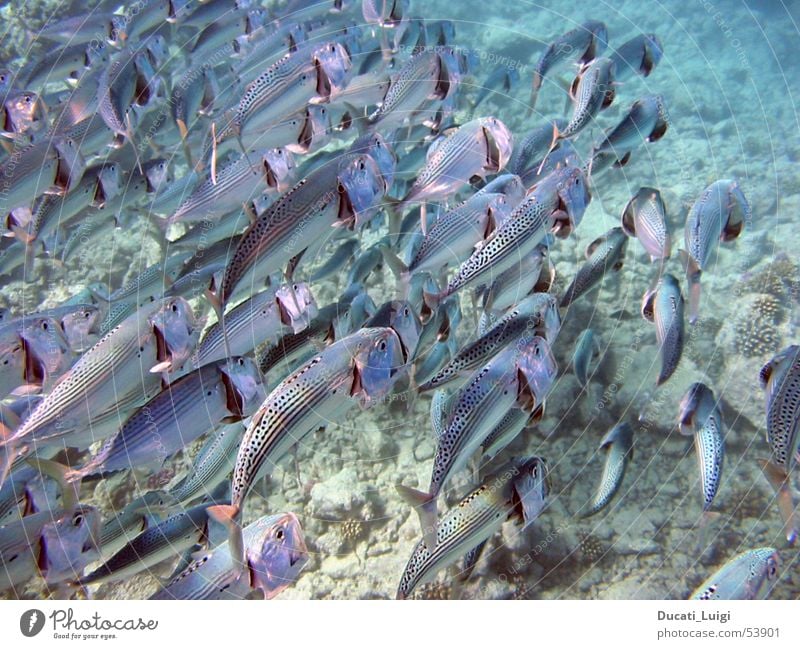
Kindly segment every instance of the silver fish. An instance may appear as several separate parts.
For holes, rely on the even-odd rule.
[[[776,491],[779,508],[784,522],[784,531],[789,542],[793,543],[799,534],[789,480],[789,473],[796,463],[800,441],[800,354],[800,346],[792,345],[783,350],[761,369],[759,377],[761,386],[766,390],[766,436],[771,452],[769,459],[761,462],[762,468],[766,477]]]
[[[615,65],[613,61],[607,58],[597,58],[585,67],[578,75],[573,82],[570,93],[574,103],[572,115],[566,127],[562,130],[554,125],[554,142],[559,140],[573,137],[586,127],[596,117],[599,112],[612,104],[615,97],[614,77],[615,71]]]
[[[421,112],[430,106],[431,102],[444,99],[450,91],[449,72],[444,58],[434,51],[426,49],[413,55],[391,80],[389,87],[382,100],[378,109],[369,116],[368,120],[371,125],[402,125],[416,123]]]
[[[663,47],[659,38],[653,32],[636,36],[613,50],[610,57],[616,63],[617,79],[622,80],[633,74],[638,74],[644,77],[648,77],[659,63],[663,55]]]
[[[41,575],[49,586],[57,587],[65,580],[78,578],[85,567],[98,557],[98,546],[100,514],[93,506],[75,505],[58,511],[42,511],[15,521],[0,528],[0,590],[21,585],[37,574]]]
[[[402,345],[396,332],[389,328],[365,328],[331,345],[295,371],[273,390],[251,420],[240,447],[233,474],[231,505],[214,507],[214,517],[229,526],[232,546],[231,554],[237,564],[242,565],[244,550],[242,546],[240,520],[244,501],[255,480],[264,473],[271,473],[276,465],[291,448],[333,415],[339,416],[357,402],[367,408],[387,395],[400,375],[396,369],[404,366]]]
[[[199,558],[149,599],[243,599],[253,591],[258,591],[265,600],[274,598],[294,582],[309,558],[300,523],[294,514],[279,514],[258,519],[243,530],[244,555],[247,568],[243,573],[236,570],[229,542],[225,543]]]
[[[208,534],[208,514],[206,505],[200,505],[173,515],[161,522],[148,528],[130,541],[91,573],[75,581],[73,586],[82,586],[117,581],[133,576],[197,544],[205,544]]]
[[[462,264],[443,292],[437,296],[440,300],[466,287],[477,285],[493,279],[516,263],[518,259],[534,250],[550,230],[554,230],[558,236],[565,236],[580,223],[586,208],[591,199],[583,172],[576,168],[558,169],[535,187],[531,193],[512,213],[504,224],[475,252]]]
[[[441,215],[427,232],[412,261],[404,271],[406,278],[410,273],[421,272],[438,273],[445,265],[459,265],[469,256],[477,244],[487,239],[500,222],[505,221],[509,215],[508,202],[504,194],[477,194],[457,207]]]
[[[686,267],[686,273],[689,286],[689,322],[694,325],[699,315],[700,289],[700,280],[701,274],[708,264],[718,241],[730,241],[738,237],[747,222],[752,219],[752,211],[738,183],[733,180],[719,180],[708,186],[690,209],[685,226],[685,242],[686,250],[680,253]]]
[[[217,171],[215,179],[210,177],[195,187],[192,193],[167,220],[168,224],[187,222],[215,220],[239,207],[248,200],[268,189],[275,191],[283,191],[291,180],[291,173],[294,166],[294,158],[288,150],[279,148],[247,153]]]
[[[685,434],[693,435],[700,475],[703,498],[703,512],[709,512],[719,488],[725,452],[725,443],[719,406],[712,390],[702,383],[696,382],[690,386],[680,403],[679,422],[681,431]]]
[[[540,336],[553,343],[561,325],[561,321],[555,297],[548,294],[534,294],[525,299],[495,323],[481,336],[458,352],[446,366],[431,379],[418,387],[420,392],[439,388],[447,383],[473,370],[511,343],[523,337]]]
[[[323,238],[336,224],[355,227],[364,219],[368,218],[387,189],[377,165],[371,157],[361,154],[346,157],[340,163],[326,165],[302,180],[273,204],[243,235],[226,269],[219,295],[220,306],[224,307],[234,294],[238,286],[252,277],[266,277],[281,270],[295,256],[308,247],[309,243]]]
[[[604,279],[609,271],[619,271],[623,265],[628,239],[621,227],[615,227],[596,239],[587,246],[586,253],[587,261],[581,267],[559,302],[562,308],[567,307]]]
[[[4,186],[7,190],[0,194],[0,212],[5,214],[17,207],[30,206],[37,197],[45,193],[66,194],[74,188],[82,177],[85,168],[85,164],[75,141],[67,138],[48,139],[15,152],[0,164],[0,174],[9,182]]]
[[[70,371],[66,373],[12,436],[0,441],[0,446],[7,450],[6,464],[18,456],[26,454],[30,444],[59,440],[81,439],[88,432],[98,434],[91,422],[110,414],[115,416],[156,392],[161,384],[161,372],[178,369],[189,356],[199,332],[190,306],[181,297],[156,303],[149,309],[142,309],[106,335],[77,361]],[[9,466],[5,466],[0,484],[5,480]]]
[[[209,438],[197,454],[188,473],[176,484],[170,488],[165,497],[166,501],[179,505],[189,503],[209,493],[222,481],[226,479],[233,467],[243,431],[242,423],[235,423],[224,427],[217,433]]]
[[[689,599],[700,600],[753,600],[766,598],[777,582],[780,562],[777,550],[769,546],[743,552],[730,560],[695,590]]]
[[[415,588],[430,581],[438,571],[455,562],[471,549],[481,544],[497,532],[505,521],[512,518],[522,520],[528,525],[534,520],[525,517],[541,511],[541,503],[545,502],[550,491],[546,462],[541,458],[533,457],[513,460],[486,479],[482,485],[470,493],[446,513],[437,523],[435,533],[436,542],[432,551],[424,540],[420,540],[413,550],[401,577],[397,592],[397,599],[407,599],[412,595]]]
[[[306,328],[317,313],[317,305],[306,283],[298,283],[291,287],[287,286],[271,288],[250,298],[223,316],[224,332],[219,322],[208,329],[201,339],[194,362],[196,366],[227,357],[227,353],[238,355],[246,354],[265,342],[276,343],[282,335],[289,332],[298,333]]]
[[[611,153],[616,159],[616,166],[624,166],[628,161],[632,151],[644,142],[653,142],[662,138],[667,130],[670,122],[664,99],[661,95],[648,95],[635,101],[624,116],[616,126],[608,130],[604,134],[593,146],[591,154],[592,161],[596,157]]]
[[[534,69],[530,100],[529,115],[533,111],[546,74],[564,62],[575,59],[579,63],[587,64],[601,54],[607,47],[607,29],[604,23],[592,20],[586,22],[580,26],[561,35],[550,43]]]
[[[585,387],[588,383],[590,376],[590,365],[599,358],[601,351],[601,345],[598,336],[594,330],[590,329],[585,329],[578,337],[575,344],[575,349],[572,360],[573,370],[578,381],[581,386]]]
[[[441,434],[438,438],[429,488],[424,492],[401,485],[396,485],[400,495],[416,509],[420,517],[424,540],[429,550],[434,549],[436,542],[437,499],[449,478],[463,468],[474,453],[511,408],[536,399],[532,394],[546,394],[546,385],[537,385],[552,379],[540,375],[539,356],[545,348],[548,359],[554,364],[547,342],[537,337],[525,344],[503,350],[470,377],[465,386],[454,395],[448,409],[449,413]]]
[[[589,517],[598,513],[608,506],[619,490],[623,480],[628,462],[633,458],[633,429],[628,423],[624,422],[616,425],[607,433],[601,442],[598,449],[607,451],[603,471],[598,488],[592,500],[581,514],[582,517]]]
[[[669,258],[671,251],[671,238],[666,221],[666,209],[659,190],[649,187],[641,187],[626,205],[622,213],[621,220],[622,227],[627,235],[638,239],[653,262]]]
[[[452,195],[472,178],[476,176],[483,178],[488,174],[496,173],[505,167],[510,157],[513,146],[513,136],[508,128],[495,117],[478,118],[465,124],[449,135],[429,154],[425,165],[418,175],[414,183],[401,202],[401,207],[413,202],[417,202],[442,199]]]
[[[145,466],[158,467],[169,457],[203,435],[213,431],[223,424],[239,421],[253,414],[266,396],[260,372],[252,359],[233,356],[229,361],[210,363],[174,381],[130,416],[117,433],[105,443],[98,453],[82,466],[68,474],[68,480],[76,480],[88,475]]]
[[[684,338],[684,301],[677,278],[670,274],[665,274],[658,282],[657,287],[646,292],[642,304],[642,314],[645,319],[655,323],[657,343],[660,351],[661,359],[661,367],[656,386],[662,385],[675,371],[682,355]]]
[[[497,313],[503,312],[517,304],[532,292],[548,292],[555,281],[555,267],[550,259],[548,246],[540,243],[532,252],[522,258],[517,265],[513,266],[499,275],[490,286],[479,287],[476,291],[481,298],[482,308],[486,311],[491,311]]]

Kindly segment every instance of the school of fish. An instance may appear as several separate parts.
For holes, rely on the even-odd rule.
[[[38,579],[53,597],[67,597],[168,564],[154,599],[274,598],[300,578],[310,559],[301,517],[290,511],[256,515],[248,506],[255,489],[269,502],[278,486],[273,473],[322,435],[336,443],[337,426],[356,409],[387,409],[395,394],[429,409],[433,458],[424,465],[425,484],[396,486],[418,528],[417,543],[390,596],[404,599],[451,568],[466,582],[488,541],[510,520],[522,531],[547,516],[557,483],[552,457],[510,454],[508,447],[537,427],[559,374],[572,371],[583,390],[597,380],[607,347],[601,332],[586,327],[574,341],[559,334],[580,300],[616,279],[632,247],[650,258],[650,284],[639,307],[658,349],[656,389],[675,380],[689,332],[703,317],[703,275],[724,273],[715,260],[719,245],[731,246],[754,217],[739,179],[721,178],[702,188],[686,216],[679,277],[664,268],[676,244],[660,188],[642,186],[622,209],[618,224],[588,245],[585,261],[573,276],[561,276],[549,253],[578,230],[598,188],[669,131],[668,94],[629,96],[624,81],[635,75],[657,77],[664,46],[655,33],[618,38],[599,19],[541,39],[550,44],[529,54],[533,71],[526,132],[514,132],[496,116],[479,112],[492,96],[523,82],[515,70],[486,69],[447,21],[417,18],[407,0],[260,1],[256,0],[106,0],[83,16],[51,20],[36,36],[49,54],[3,67],[0,84],[3,105],[0,210],[5,219],[0,249],[0,276],[37,287],[105,236],[146,218],[161,243],[161,259],[123,285],[124,267],[112,274],[118,284],[91,284],[58,305],[0,313],[0,590],[13,592]],[[800,443],[800,342],[780,350],[751,380],[765,389],[767,441],[758,443],[788,546],[800,533],[792,484]],[[720,484],[735,477],[727,465],[720,388],[699,382],[681,386],[675,427],[693,440],[699,469],[698,528],[712,526]],[[581,475],[593,495],[570,515],[583,519],[626,507],[625,472],[635,460],[634,413],[625,411],[610,430],[597,431],[597,450]],[[701,599],[766,597],[780,575],[778,549],[757,548],[733,558],[693,594]],[[84,501],[102,480],[120,487],[111,512]],[[544,116],[534,109],[541,94],[562,94],[570,106],[564,116]],[[189,468],[168,484],[148,480],[179,456]],[[613,104],[628,106],[618,124],[604,123],[603,111]],[[373,281],[385,267],[395,282],[378,291]]]

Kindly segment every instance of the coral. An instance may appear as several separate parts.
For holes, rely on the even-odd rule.
[[[414,594],[414,599],[425,600],[447,600],[451,599],[452,593],[452,588],[448,583],[441,581],[437,581],[422,585]]]
[[[599,538],[591,533],[581,532],[579,535],[578,552],[582,558],[591,563],[596,563],[606,555],[606,548]]]
[[[781,303],[777,298],[770,294],[764,294],[753,297],[753,309],[764,322],[770,322],[774,324],[780,324],[783,320],[785,316],[785,310]]]
[[[342,540],[350,546],[354,546],[363,534],[365,526],[363,521],[355,519],[352,519],[343,521],[340,527],[340,533]]]
[[[737,295],[746,295],[753,293],[768,294],[784,302],[788,297],[797,300],[800,296],[800,266],[796,263],[786,254],[780,253],[757,270],[746,274],[736,286]]]
[[[734,350],[747,358],[762,358],[776,353],[780,346],[782,337],[776,325],[767,319],[743,315],[738,318],[734,325]]]

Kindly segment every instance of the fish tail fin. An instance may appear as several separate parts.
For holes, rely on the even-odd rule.
[[[701,557],[708,549],[708,539],[709,529],[712,523],[720,518],[720,513],[708,510],[704,510],[698,520],[695,524],[694,529],[696,537],[695,554]]]
[[[424,542],[429,551],[432,552],[436,545],[436,538],[438,511],[435,497],[429,493],[420,491],[403,485],[398,484],[396,487],[399,494],[405,501],[414,507],[419,516],[421,524]]]
[[[384,261],[391,271],[397,280],[397,293],[407,297],[409,293],[411,274],[408,267],[392,249],[390,245],[381,245],[380,250]]]
[[[78,501],[78,492],[80,480],[76,483],[74,479],[70,480],[69,477],[71,472],[69,467],[55,461],[34,457],[27,458],[27,462],[34,468],[39,471],[41,475],[49,477],[57,483],[61,491],[63,508],[66,510],[74,509]]]
[[[214,505],[207,508],[208,515],[215,521],[224,526],[228,530],[230,553],[234,568],[238,575],[242,574],[245,568],[245,552],[242,529],[240,520],[241,514],[240,508],[235,505]]]
[[[788,475],[784,469],[776,465],[771,461],[762,459],[758,462],[764,475],[775,491],[779,510],[784,524],[784,530],[785,536],[789,545],[793,545],[797,539],[798,531],[797,519]]]

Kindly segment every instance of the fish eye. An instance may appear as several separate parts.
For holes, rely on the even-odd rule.
[[[378,347],[380,351],[385,351],[387,348],[387,344],[385,340],[381,340],[379,343]]]
[[[285,538],[285,533],[283,528],[279,527],[276,531],[275,536],[276,540],[281,541]]]
[[[171,309],[172,307],[172,311],[176,313],[178,312],[178,308],[177,304],[173,303]]]
[[[407,305],[406,307],[404,307],[403,315],[406,317],[407,317],[410,315],[410,311]]]
[[[365,164],[363,160],[362,159],[359,163],[359,168],[360,170],[364,170],[365,168]]]
[[[79,527],[83,522],[83,517],[82,513],[76,513],[73,517],[72,521],[72,525],[75,527]]]
[[[41,325],[43,331],[47,331],[48,329],[48,323],[45,321],[43,321]]]

